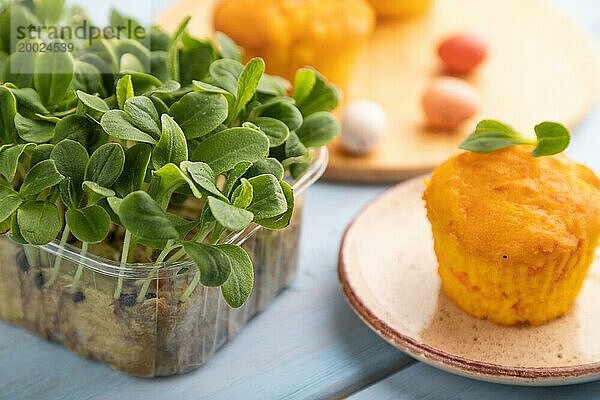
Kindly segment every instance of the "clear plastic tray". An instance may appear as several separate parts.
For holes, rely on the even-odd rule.
[[[116,369],[135,376],[152,377],[184,373],[200,366],[218,349],[239,332],[248,321],[268,304],[287,286],[297,269],[304,191],[323,174],[327,161],[327,150],[322,148],[314,152],[314,160],[309,170],[300,178],[292,183],[296,197],[296,206],[291,225],[283,231],[270,231],[255,225],[228,238],[229,243],[241,244],[252,258],[255,268],[255,282],[253,291],[245,305],[238,309],[231,309],[223,300],[219,288],[206,288],[199,285],[185,302],[179,301],[195,273],[180,273],[185,268],[195,272],[195,266],[189,262],[154,264],[129,264],[119,269],[119,263],[91,255],[80,257],[78,248],[68,245],[60,248],[57,241],[44,246],[23,246],[12,241],[5,235],[0,237],[0,319],[13,323],[47,339],[62,343],[72,351],[104,362]],[[62,257],[60,275],[56,283],[48,287],[43,284],[50,278],[56,256]],[[149,276],[153,277],[147,294],[142,302],[135,301],[141,285]],[[113,297],[119,274],[125,278],[121,299],[116,301]],[[76,291],[71,286],[78,265],[83,265],[83,272]]]

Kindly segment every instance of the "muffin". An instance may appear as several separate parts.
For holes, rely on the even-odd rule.
[[[431,223],[442,286],[447,296],[462,309],[473,316],[506,325],[525,323],[542,324],[567,313],[571,308],[593,260],[600,233],[600,181],[591,170],[570,160],[564,155],[536,158],[531,156],[531,146],[519,146],[484,154],[465,152],[450,159],[435,170],[424,194],[428,218]]]
[[[276,75],[283,76],[292,82],[298,67],[313,66],[331,81],[343,88],[347,83],[356,60],[375,26],[375,12],[366,0],[263,0],[259,2],[252,0],[225,0],[217,5],[214,17],[215,30],[223,32],[243,47],[247,58],[262,57],[266,60],[267,72]]]
[[[420,14],[426,11],[430,7],[431,0],[369,0],[375,9],[378,17],[388,18],[389,17],[403,17]]]

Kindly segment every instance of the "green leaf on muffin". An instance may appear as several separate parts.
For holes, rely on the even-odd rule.
[[[475,130],[458,148],[478,153],[487,153],[506,148],[518,145],[531,145],[536,146],[532,154],[535,157],[548,156],[560,153],[566,149],[570,142],[570,135],[568,129],[556,122],[543,122],[535,126],[536,140],[531,140],[523,136],[519,133],[509,126],[498,121],[492,120],[482,120],[478,124]]]

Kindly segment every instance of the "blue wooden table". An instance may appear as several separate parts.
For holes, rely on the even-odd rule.
[[[369,399],[583,399],[600,398],[600,382],[560,388],[523,388],[483,383],[445,373],[415,361],[387,344],[363,325],[348,306],[339,289],[336,272],[338,246],[345,227],[362,206],[386,188],[378,186],[356,186],[320,183],[309,191],[303,231],[299,274],[290,287],[263,313],[250,322],[241,334],[221,350],[202,368],[186,375],[152,380],[132,378],[114,371],[102,364],[78,357],[58,345],[44,341],[10,325],[0,323],[0,399],[21,400],[41,399],[45,400],[124,399],[128,400],[233,399],[329,399],[334,398]],[[591,166],[600,174],[600,105],[594,111],[579,128],[569,152],[575,158]],[[552,0],[555,4],[573,15],[597,39],[596,44],[600,49],[600,2],[589,0]]]

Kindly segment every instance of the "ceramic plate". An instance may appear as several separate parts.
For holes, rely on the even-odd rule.
[[[421,197],[424,189],[423,178],[418,178],[394,187],[380,196],[361,213],[348,228],[342,243],[339,260],[339,274],[344,293],[357,314],[377,333],[393,345],[419,360],[447,371],[472,378],[500,383],[526,385],[565,385],[600,379],[600,274],[598,261],[591,269],[575,307],[570,314],[542,326],[505,327],[471,317],[451,303],[441,291],[430,228]]]

